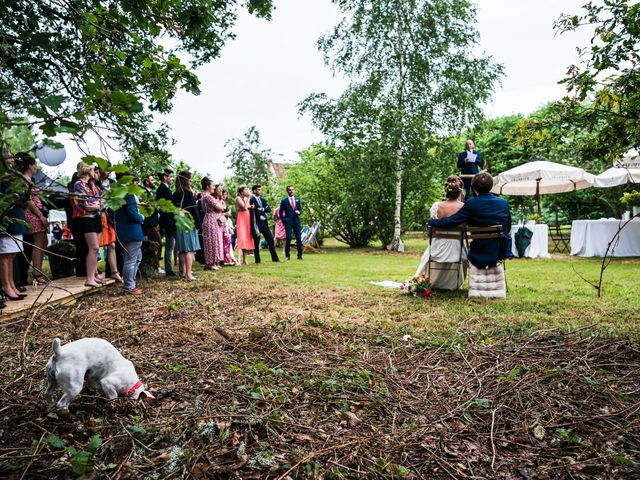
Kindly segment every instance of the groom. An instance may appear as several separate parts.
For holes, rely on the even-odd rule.
[[[290,250],[292,231],[295,234],[297,247],[297,256],[298,260],[302,260],[303,247],[301,237],[301,229],[300,216],[302,212],[302,209],[299,198],[294,196],[294,187],[290,185],[286,187],[287,195],[289,196],[281,200],[280,207],[280,216],[285,226],[286,232],[285,255],[287,260],[290,260]]]
[[[465,223],[472,227],[484,227],[501,224],[504,237],[498,242],[493,239],[475,239],[471,244],[468,255],[468,261],[478,269],[497,266],[498,261],[512,257],[510,232],[511,228],[511,216],[509,206],[507,201],[490,193],[493,186],[493,178],[488,172],[476,174],[471,183],[471,187],[476,196],[467,200],[462,208],[456,213],[449,217],[429,221],[427,226],[442,227],[452,227]]]

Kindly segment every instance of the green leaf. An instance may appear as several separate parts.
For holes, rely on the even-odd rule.
[[[479,407],[484,408],[488,407],[491,401],[488,399],[476,398],[474,401],[475,405]]]
[[[48,444],[55,448],[61,449],[65,447],[65,441],[54,435],[49,435],[46,440]]]
[[[131,432],[139,434],[143,434],[143,435],[147,433],[146,429],[138,425],[129,425],[128,428]]]
[[[191,215],[187,212],[180,211],[174,215],[177,229],[178,227],[182,231],[188,231],[194,228],[194,223]]]
[[[60,122],[60,126],[57,128],[58,132],[63,133],[75,134],[79,133],[81,129],[80,125],[75,122],[74,122],[67,120],[61,120]]]
[[[52,121],[48,121],[40,126],[40,130],[42,131],[45,136],[51,137],[55,136],[57,132],[55,123]]]
[[[84,13],[84,16],[87,20],[88,21],[92,23],[98,23],[98,19],[96,15],[86,12],[88,13]]]
[[[86,163],[90,165],[94,164],[98,165],[101,169],[106,170],[110,167],[108,167],[108,162],[104,159],[103,158],[92,155],[86,155],[82,157],[81,156],[81,160]]]
[[[85,474],[91,472],[93,469],[89,462],[92,454],[91,452],[84,450],[74,455],[71,461],[71,466],[73,472],[79,475]]]
[[[27,107],[27,112],[32,116],[43,119],[48,117],[49,116],[47,112],[41,109],[32,107]]]
[[[126,187],[132,182],[135,177],[132,175],[125,175],[121,177],[116,181],[116,185],[118,185]],[[130,192],[126,189],[122,191],[125,193],[123,194],[125,195]],[[121,191],[117,194],[121,195],[122,193]]]
[[[62,95],[52,95],[42,100],[42,103],[50,108],[55,111],[58,111],[62,105],[67,99],[67,97]]]
[[[94,435],[90,440],[89,444],[85,447],[85,450],[90,451],[88,452],[94,453],[98,450],[102,443],[102,438],[98,435]]]
[[[109,169],[115,173],[125,173],[129,171],[129,167],[127,165],[123,164],[118,164],[111,166]]]
[[[633,460],[623,455],[614,455],[613,458],[615,461],[623,465],[632,466],[636,466],[640,465],[640,463]]]
[[[42,144],[50,147],[54,149],[58,149],[65,148],[63,144],[53,139],[47,138],[45,138],[42,143]]]
[[[152,207],[141,205],[139,203],[138,208],[140,213],[146,217],[148,217],[152,215],[154,211],[154,208]]]

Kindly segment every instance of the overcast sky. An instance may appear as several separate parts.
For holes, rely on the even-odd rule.
[[[298,116],[297,104],[311,92],[325,92],[331,97],[339,96],[346,84],[345,80],[333,78],[316,47],[318,37],[330,30],[339,20],[341,14],[329,0],[273,0],[276,7],[270,23],[241,12],[235,28],[236,38],[224,47],[220,58],[199,69],[202,93],[198,97],[181,92],[175,100],[173,112],[162,119],[171,126],[171,136],[177,141],[171,150],[176,159],[183,160],[199,171],[211,174],[215,180],[220,179],[226,174],[226,140],[241,136],[253,124],[259,129],[264,147],[282,155],[284,162],[297,160],[297,151],[323,138],[312,126],[309,118]],[[587,32],[557,36],[551,26],[561,13],[577,13],[585,0],[538,0],[534,1],[494,0],[478,0],[477,17],[481,40],[480,48],[505,66],[505,77],[496,91],[493,101],[485,107],[486,114],[491,117],[515,113],[529,113],[548,101],[561,98],[565,88],[557,83],[564,75],[568,66],[577,61],[576,46],[588,44]],[[81,154],[71,145],[67,144],[68,156],[60,171],[72,172]]]

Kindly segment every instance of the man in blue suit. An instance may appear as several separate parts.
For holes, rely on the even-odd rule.
[[[292,234],[292,230],[295,235],[297,246],[297,250],[298,260],[302,260],[302,255],[303,249],[301,237],[301,229],[300,216],[302,212],[302,209],[299,198],[294,196],[294,187],[290,185],[286,187],[287,195],[289,196],[281,200],[280,207],[280,216],[284,224],[286,232],[285,255],[287,260],[290,260],[290,249]]]
[[[471,186],[476,196],[466,201],[463,207],[452,216],[429,221],[428,226],[441,227],[453,227],[464,223],[472,227],[483,227],[502,224],[504,237],[497,241],[493,239],[475,239],[471,244],[468,259],[471,264],[480,269],[496,266],[498,261],[511,257],[511,237],[509,236],[511,228],[511,216],[509,206],[507,201],[490,193],[493,186],[493,178],[489,173],[483,172],[476,175],[472,181]]]
[[[261,185],[257,184],[252,186],[253,195],[250,199],[250,203],[253,207],[251,218],[253,238],[255,247],[254,254],[255,263],[261,263],[260,252],[260,236],[263,235],[268,246],[273,262],[280,262],[276,250],[272,233],[268,223],[266,214],[271,213],[271,207],[268,205],[267,200],[261,197],[262,189]]]
[[[466,142],[466,150],[458,154],[458,161],[457,165],[461,172],[461,174],[470,175],[476,175],[484,166],[484,161],[478,151],[474,149],[474,143],[472,139],[468,139]],[[463,179],[466,196],[469,197],[471,190],[470,188],[471,184],[471,179]]]

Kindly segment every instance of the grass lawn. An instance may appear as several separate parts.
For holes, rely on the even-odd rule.
[[[506,266],[509,290],[506,300],[468,300],[465,291],[434,294],[424,301],[373,285],[369,281],[408,279],[414,272],[426,243],[418,233],[407,238],[407,253],[397,254],[375,249],[352,250],[330,240],[319,254],[306,254],[304,260],[273,264],[266,253],[264,264],[225,268],[216,272],[196,271],[198,282],[187,282],[158,277],[141,281],[145,296],[126,296],[116,287],[105,288],[71,306],[39,309],[25,318],[0,323],[0,347],[3,352],[0,385],[0,476],[11,478],[68,478],[88,473],[88,478],[183,479],[442,479],[475,478],[544,479],[639,478],[640,466],[640,375],[638,259],[615,259],[606,271],[602,299],[579,275],[597,282],[600,260],[559,256],[543,260],[513,260]],[[129,359],[158,398],[149,404],[120,398],[112,403],[86,388],[65,415],[46,404],[41,393],[45,386],[44,369],[55,335],[65,343],[88,335],[108,339]]]
[[[259,266],[253,265],[237,269],[225,269],[217,275],[235,283],[239,278],[248,283],[258,282],[270,289],[300,289],[309,293],[299,307],[314,307],[315,313],[324,312],[331,320],[364,322],[385,327],[406,327],[429,331],[447,331],[461,327],[476,329],[528,329],[552,328],[573,329],[590,326],[601,332],[636,334],[640,318],[640,296],[637,291],[640,259],[615,259],[605,271],[602,298],[598,299],[594,288],[580,277],[597,284],[602,260],[577,258],[566,255],[553,255],[551,259],[516,259],[507,263],[508,296],[506,300],[466,299],[466,289],[458,292],[436,292],[427,301],[400,296],[398,292],[371,285],[370,281],[391,280],[401,282],[413,275],[426,245],[420,234],[412,234],[406,241],[406,254],[395,254],[376,249],[351,249],[334,240],[326,242],[322,254],[306,254],[302,262],[293,260],[285,264],[274,264],[267,259]],[[318,297],[327,300],[327,296],[335,297],[335,302],[315,302]]]

